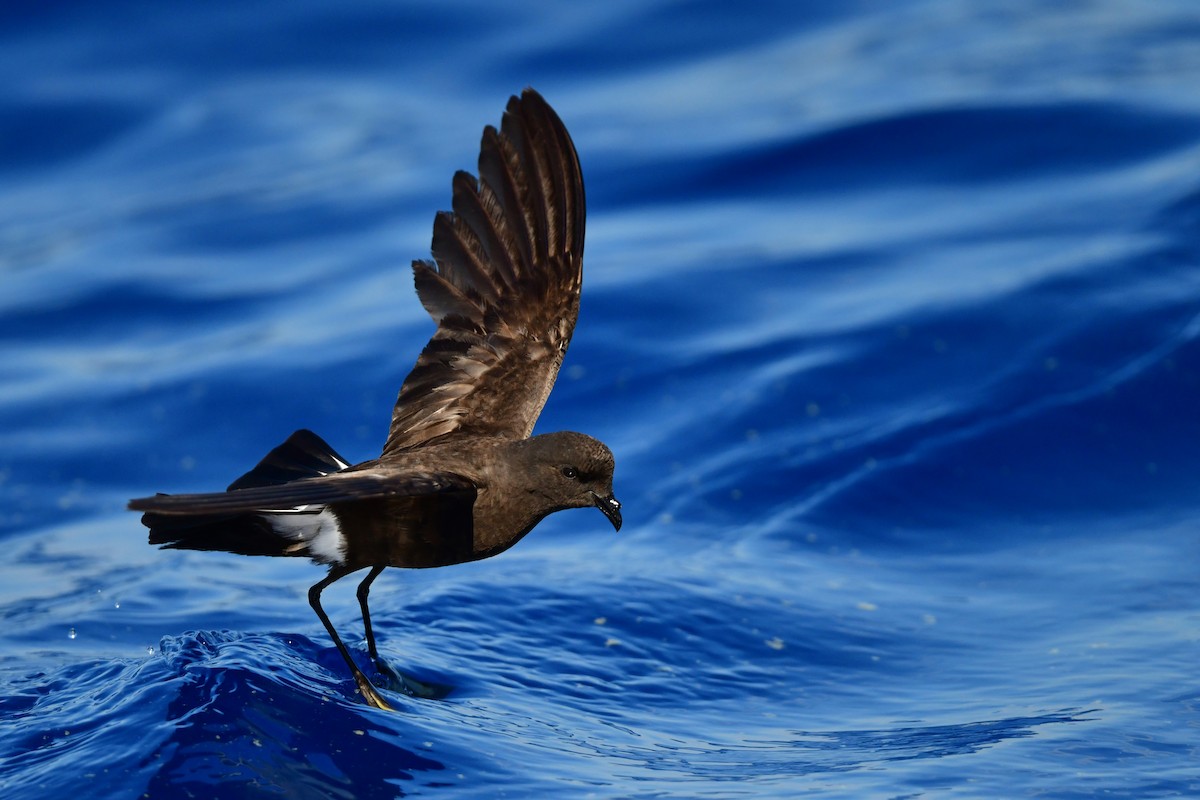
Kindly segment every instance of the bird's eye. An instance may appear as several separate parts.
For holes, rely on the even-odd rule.
[[[561,472],[563,476],[569,479],[574,479],[578,477],[578,472],[576,468],[572,466],[565,466],[561,468]]]

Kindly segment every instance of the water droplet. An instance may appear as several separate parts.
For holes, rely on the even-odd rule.
[[[116,601],[114,604],[114,608],[117,609],[121,608],[120,607],[120,601]]]
[[[74,639],[76,638],[77,634],[76,635],[76,631],[73,627],[69,629],[68,635],[69,639],[75,640]]]
[[[147,648],[147,653],[149,656],[153,656],[155,652],[154,648],[151,646]]]

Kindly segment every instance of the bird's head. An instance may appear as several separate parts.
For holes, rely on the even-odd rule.
[[[556,510],[571,508],[596,507],[605,515],[617,531],[622,526],[621,505],[613,495],[612,485],[615,463],[611,450],[601,442],[584,434],[572,432],[556,432],[532,437],[518,444],[525,469],[533,479],[529,484],[528,491],[536,493]]]

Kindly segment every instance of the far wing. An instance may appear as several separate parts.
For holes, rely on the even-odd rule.
[[[583,181],[574,145],[561,121],[539,94],[527,88],[519,98],[511,97],[499,131],[489,125],[482,136],[478,180],[463,171],[453,177],[453,212],[439,212],[435,218],[432,247],[433,261],[416,261],[413,266],[417,293],[438,327],[400,391],[383,454],[399,452],[447,434],[528,437],[553,385],[576,323],[582,275],[585,205]]]

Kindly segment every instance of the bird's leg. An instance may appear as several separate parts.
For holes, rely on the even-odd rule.
[[[369,590],[372,583],[384,570],[386,566],[374,566],[359,585],[357,591],[357,595],[361,610],[369,653],[378,672],[385,679],[383,684],[386,688],[396,691],[407,691],[414,694],[409,685],[409,679],[399,673],[379,657],[373,632],[368,603]]]
[[[368,605],[368,597],[371,584],[384,570],[386,566],[374,566],[358,586],[357,595],[361,609],[369,652],[379,673],[384,679],[384,686],[390,690],[402,691],[417,697],[428,698],[440,698],[448,694],[450,688],[424,682],[399,672],[380,658],[376,647]]]
[[[368,605],[368,596],[371,583],[383,572],[385,566],[373,566],[357,589],[357,597],[360,605],[369,654],[373,660],[378,661],[378,655]]]
[[[309,589],[309,603],[323,624],[351,671],[360,692],[368,704],[384,710],[393,710],[372,685],[355,663],[320,604],[320,595],[325,588],[348,573],[344,570],[335,570]]]

